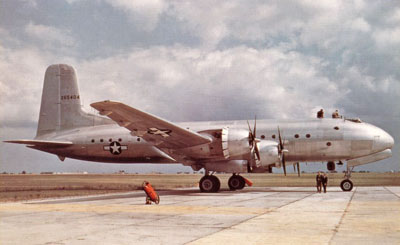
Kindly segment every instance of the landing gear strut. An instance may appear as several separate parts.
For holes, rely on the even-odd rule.
[[[242,176],[235,174],[234,174],[229,178],[228,183],[228,185],[231,191],[232,190],[242,189],[244,188],[246,183],[244,178]]]
[[[201,178],[199,183],[200,191],[209,193],[212,192],[218,192],[220,188],[220,183],[219,179],[215,176],[213,175],[209,175],[208,171],[206,171],[206,175]]]
[[[354,167],[347,167],[347,170],[344,177],[345,177],[345,180],[342,181],[340,185],[342,190],[347,192],[352,190],[353,186],[353,184],[351,180],[350,181],[351,173]]]

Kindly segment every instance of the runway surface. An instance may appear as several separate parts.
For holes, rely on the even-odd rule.
[[[332,187],[328,189],[328,193],[316,193],[315,188],[301,187],[275,188],[249,188],[235,192],[225,191],[209,194],[201,193],[196,189],[187,189],[168,191],[160,191],[161,201],[159,205],[144,205],[146,195],[141,191],[119,194],[14,203],[0,203],[0,244],[188,244],[296,244],[300,243],[315,244],[400,244],[400,187],[357,187],[351,192],[342,192],[340,188]]]

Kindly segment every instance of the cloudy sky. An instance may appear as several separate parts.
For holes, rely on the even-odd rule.
[[[27,138],[34,138],[36,131],[44,72],[51,63],[68,63],[76,69],[84,105],[89,111],[91,102],[108,99],[117,100],[172,121],[214,120],[260,118],[311,118],[320,107],[329,112],[338,108],[346,117],[359,117],[388,131],[398,143],[400,139],[400,5],[398,1],[330,1],[281,1],[234,1],[94,0],[43,1],[39,0],[0,0],[0,140]],[[0,171],[71,171],[112,172],[122,169],[132,172],[189,170],[184,167],[152,165],[107,165],[67,159],[62,164],[56,156],[31,150],[22,146],[0,143]],[[359,167],[358,170],[373,170],[378,171],[399,170],[399,143],[393,149],[394,158]],[[302,169],[315,169],[309,164]],[[327,169],[320,164],[314,164],[320,169]]]

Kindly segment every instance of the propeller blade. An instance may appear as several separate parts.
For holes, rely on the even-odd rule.
[[[250,134],[252,135],[252,130],[250,126],[248,119],[247,122]]]
[[[297,165],[298,174],[298,177],[300,177],[300,165],[298,161],[296,165]]]
[[[257,157],[257,160],[261,161],[259,160],[261,160],[259,151],[257,143],[255,143],[255,153]]]
[[[254,126],[254,130],[253,135],[255,139],[256,137],[256,114],[255,117]]]
[[[254,143],[254,138],[255,138],[253,134],[250,126],[249,121],[247,121],[248,126],[249,130],[249,144],[252,148]]]
[[[279,125],[278,127],[278,136],[279,140],[280,152],[283,148],[283,144],[281,135]]]
[[[283,166],[284,174],[286,177],[286,167],[285,158],[283,154],[282,156],[282,164]]]

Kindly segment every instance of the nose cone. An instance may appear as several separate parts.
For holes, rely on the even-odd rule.
[[[375,136],[374,145],[377,150],[383,150],[390,149],[392,148],[394,144],[394,140],[392,136],[383,130],[381,129],[378,136],[379,137]]]

